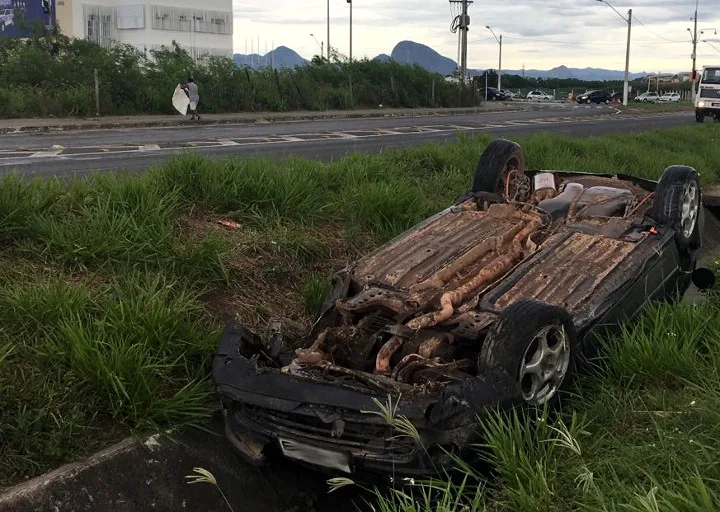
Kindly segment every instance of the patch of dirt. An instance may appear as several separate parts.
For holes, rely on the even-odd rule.
[[[209,236],[219,236],[230,246],[223,259],[230,276],[229,285],[213,289],[202,295],[201,299],[211,315],[224,321],[236,316],[248,328],[258,333],[263,333],[270,318],[275,317],[287,318],[303,325],[308,332],[314,320],[313,314],[306,309],[303,293],[309,277],[330,277],[332,273],[341,269],[360,255],[373,247],[371,240],[357,237],[350,239],[346,237],[344,224],[333,224],[309,227],[295,224],[261,226],[241,221],[236,228],[219,224],[229,218],[214,213],[197,211],[178,220],[182,234],[202,240]]]

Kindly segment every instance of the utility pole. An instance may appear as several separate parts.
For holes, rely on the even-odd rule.
[[[629,9],[627,19],[611,4],[606,0],[598,0],[596,1],[604,3],[609,7],[627,23],[628,27],[627,45],[626,54],[626,59],[624,79],[623,105],[627,106],[628,102],[629,88],[629,69],[630,51],[631,39],[632,17],[632,9]]]
[[[328,62],[330,62],[331,58],[331,54],[330,31],[330,0],[327,0],[327,52]]]
[[[462,79],[464,84],[467,74],[467,36],[469,21],[467,13],[468,5],[468,0],[462,0],[462,23],[460,27],[462,31],[462,42],[461,65]]]
[[[693,47],[693,51],[691,56],[692,60],[692,71],[691,98],[694,103],[696,96],[696,72],[697,74],[696,65],[697,50],[698,34],[697,30],[698,20],[698,10],[699,0],[696,0],[696,5],[694,15]]]
[[[468,14],[468,6],[474,2],[468,0],[449,0],[451,4],[458,3],[462,5],[462,14],[453,21],[453,26],[457,19],[457,26],[461,31],[460,35],[461,41],[461,50],[460,61],[462,80],[463,84],[465,82],[467,74],[467,54],[468,34],[470,22],[470,18]]]
[[[627,106],[628,102],[629,90],[629,71],[630,51],[631,39],[632,17],[632,9],[629,9],[627,21],[628,25],[628,32],[626,54],[626,61],[624,79],[623,105]]]

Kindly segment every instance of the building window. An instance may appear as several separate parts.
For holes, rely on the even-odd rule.
[[[138,29],[145,29],[145,7],[142,5],[136,5],[134,6],[120,6],[116,8],[117,20],[117,28],[121,30]]]
[[[160,30],[170,30],[174,31],[208,33],[232,35],[232,12],[209,11],[160,6],[152,6],[153,18],[152,28]]]
[[[85,23],[85,37],[89,40],[103,46],[108,47],[112,45],[114,40],[114,12],[113,8],[88,5],[84,5],[83,8]]]

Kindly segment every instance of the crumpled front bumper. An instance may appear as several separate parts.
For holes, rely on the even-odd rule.
[[[213,376],[216,387],[222,398],[229,438],[234,446],[256,463],[263,462],[265,449],[278,449],[285,455],[311,464],[351,473],[370,472],[416,475],[439,472],[449,459],[448,453],[459,453],[475,441],[477,416],[489,407],[497,406],[507,401],[509,385],[505,378],[498,379],[474,378],[460,386],[448,386],[443,393],[429,394],[419,390],[411,395],[390,397],[378,391],[362,391],[335,383],[313,380],[275,369],[259,368],[253,358],[243,354],[243,337],[248,333],[234,320],[226,326],[213,363]],[[417,431],[416,440],[404,435],[392,426],[386,418],[369,412],[378,412],[391,399],[394,418],[407,418]],[[325,457],[328,462],[324,464],[318,457]]]

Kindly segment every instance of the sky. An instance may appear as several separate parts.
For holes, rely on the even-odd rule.
[[[548,69],[558,66],[624,69],[627,32],[627,23],[607,5],[597,0],[477,0],[468,8],[471,19],[468,50],[469,68],[497,68],[499,45],[486,26],[503,35],[503,69]],[[448,0],[353,0],[353,58],[374,57],[381,53],[390,54],[394,46],[403,39],[427,44],[443,55],[457,60],[458,36],[450,32],[453,9]],[[292,48],[307,59],[320,52],[316,39],[327,45],[327,0],[234,0],[234,44],[236,54],[258,49],[258,37],[260,53],[282,45]],[[633,22],[630,68],[634,72],[669,72],[690,71],[692,47],[690,32],[696,0],[608,0],[624,16],[633,8]],[[708,29],[700,38],[709,42],[698,42],[698,68],[705,64],[720,64],[720,9],[711,6],[720,0],[699,0],[698,29]],[[346,0],[330,0],[330,43],[346,56],[349,49],[349,5]]]

